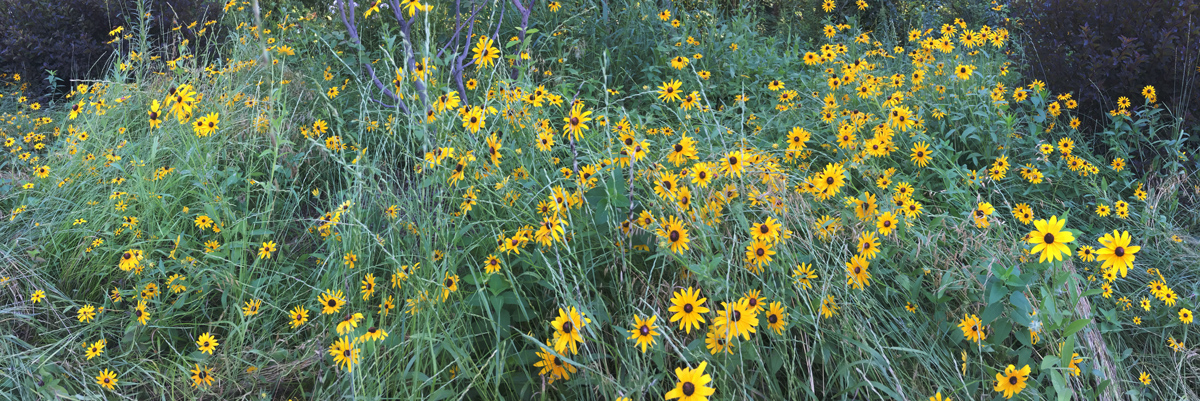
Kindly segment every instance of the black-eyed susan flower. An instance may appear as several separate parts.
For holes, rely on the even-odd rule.
[[[114,390],[118,380],[115,373],[106,368],[107,369],[102,370],[96,378],[96,383],[105,388],[109,390]]]
[[[359,323],[365,318],[361,313],[354,313],[348,315],[340,322],[336,325],[336,332],[340,335],[346,335],[352,332],[357,328]]]
[[[709,397],[715,393],[715,389],[707,386],[712,380],[711,376],[703,372],[707,366],[707,361],[703,361],[695,368],[676,368],[675,373],[677,377],[677,381],[676,385],[672,390],[665,394],[665,399],[669,400],[678,398],[681,401],[707,401]]]
[[[77,310],[77,317],[80,322],[88,323],[92,321],[96,316],[96,311],[94,306],[90,305],[86,305]]]
[[[831,294],[827,294],[826,298],[823,300],[821,308],[821,313],[824,318],[830,318],[837,313],[840,308],[837,304],[833,295]]]
[[[1149,374],[1143,371],[1141,371],[1139,376],[1139,380],[1143,385],[1144,386],[1148,386],[1151,382],[1151,378]]]
[[[333,290],[327,289],[318,299],[322,306],[322,314],[331,314],[338,313],[340,309],[346,302],[342,290]]]
[[[1132,265],[1135,258],[1135,254],[1140,250],[1140,246],[1130,246],[1131,238],[1129,232],[1119,232],[1115,229],[1111,234],[1107,233],[1097,241],[1104,247],[1095,251],[1096,259],[1103,261],[1102,269],[1113,269],[1120,272],[1121,277],[1126,277],[1128,268]]]
[[[913,145],[911,152],[910,158],[913,163],[920,167],[926,167],[932,159],[932,156],[929,150],[929,145],[923,141]]]
[[[583,327],[592,321],[588,318],[584,317],[582,313],[578,312],[576,308],[572,306],[565,309],[559,308],[559,316],[550,323],[555,331],[555,335],[554,348],[556,352],[564,353],[569,349],[573,355],[578,353],[578,345],[584,342],[581,332]]]
[[[101,339],[91,344],[83,344],[85,348],[86,359],[89,360],[103,353],[105,349],[106,345],[106,339]]]
[[[489,274],[491,274],[499,272],[502,266],[502,262],[498,258],[493,255],[489,255],[487,259],[484,262],[485,271]]]
[[[977,343],[987,338],[981,321],[977,316],[972,314],[968,315],[965,314],[958,326],[962,331],[964,336],[969,340]]]
[[[668,308],[668,311],[674,313],[670,319],[672,323],[679,321],[679,329],[684,330],[689,334],[693,328],[699,329],[700,325],[705,322],[703,315],[709,312],[709,308],[705,307],[704,304],[707,299],[700,296],[699,290],[689,287],[688,289],[674,292],[673,296],[671,300],[672,306]]]
[[[713,355],[723,352],[729,354],[733,354],[733,344],[730,342],[731,338],[725,331],[718,332],[716,326],[712,326],[709,330],[706,331],[705,340],[706,349]]]
[[[213,352],[219,344],[215,337],[208,332],[206,332],[200,336],[196,342],[199,350],[202,354],[203,353],[213,354]]]
[[[1179,320],[1185,324],[1190,324],[1193,320],[1193,316],[1192,311],[1186,308],[1181,308],[1178,313]]]
[[[1070,256],[1070,250],[1066,244],[1074,241],[1074,235],[1070,232],[1062,230],[1067,220],[1059,220],[1057,216],[1052,216],[1050,220],[1037,220],[1034,223],[1036,229],[1027,236],[1027,242],[1035,244],[1030,253],[1040,253],[1039,262],[1062,260],[1062,255]]]
[[[738,301],[740,302],[745,301],[746,306],[749,313],[757,314],[766,308],[766,298],[761,296],[761,290],[748,290]]]
[[[244,316],[253,316],[258,314],[261,306],[262,301],[259,299],[253,299],[244,303],[242,310]]]
[[[364,301],[369,299],[374,294],[375,290],[375,285],[376,277],[371,273],[367,273],[361,282],[360,292]]]
[[[476,64],[477,69],[481,69],[493,65],[500,56],[500,50],[494,46],[494,41],[486,35],[481,35],[479,40],[476,45],[472,50],[473,54],[472,58]]]
[[[568,116],[562,120],[566,123],[563,128],[563,135],[577,141],[579,140],[583,130],[590,129],[586,123],[592,120],[591,115],[593,111],[583,111],[584,103],[575,103],[572,107]]]
[[[192,381],[190,385],[194,388],[203,386],[204,388],[212,385],[215,379],[212,375],[212,371],[210,367],[202,367],[196,363],[194,368],[190,369]]]
[[[815,273],[811,264],[804,263],[800,263],[793,269],[792,274],[793,284],[803,289],[808,289],[812,288],[812,281],[818,278]]]
[[[1090,246],[1084,245],[1077,248],[1077,255],[1081,261],[1088,262],[1095,261],[1096,257],[1096,251]]]
[[[673,215],[666,220],[656,232],[658,236],[666,239],[670,250],[675,253],[682,254],[684,250],[689,249],[689,242],[688,231],[684,226],[683,221]]]
[[[847,285],[850,285],[854,289],[864,290],[865,286],[870,286],[870,281],[871,275],[869,271],[869,261],[863,257],[856,255],[848,262],[846,262],[846,269]]]
[[[731,338],[740,336],[744,339],[749,339],[749,335],[754,333],[759,322],[758,314],[749,311],[748,300],[743,300],[731,302],[722,302],[723,308],[717,312],[719,313],[713,320],[714,329],[720,333]]]
[[[459,275],[453,275],[449,272],[446,272],[444,277],[442,281],[442,302],[446,301],[451,293],[456,292],[458,289]]]
[[[308,310],[301,305],[297,305],[289,312],[291,328],[295,329],[307,322],[308,318]]]
[[[879,242],[874,232],[864,231],[860,236],[858,243],[857,250],[860,255],[867,260],[871,260],[875,258],[879,250]]]
[[[352,372],[354,365],[358,364],[360,357],[360,350],[355,346],[355,342],[348,337],[342,337],[330,346],[328,353],[334,360],[335,366],[346,369],[348,372]]]
[[[756,240],[746,247],[745,258],[746,263],[750,266],[751,272],[757,274],[762,271],[764,266],[768,264],[772,260],[772,256],[776,253],[768,242]]]
[[[781,335],[783,330],[787,324],[786,320],[787,318],[786,308],[779,302],[772,302],[766,310],[765,319],[769,329],[775,331],[777,335]]]
[[[534,363],[534,366],[540,368],[539,374],[545,376],[549,376],[549,383],[553,383],[556,380],[569,380],[571,374],[578,370],[572,365],[564,362],[553,353],[550,349],[545,346],[541,346],[541,351],[536,353],[540,360]]]
[[[1018,394],[1026,387],[1026,382],[1030,373],[1030,367],[1027,365],[1020,369],[1016,369],[1014,365],[1008,365],[1004,372],[995,374],[997,382],[994,388],[995,392],[1002,392],[1005,398],[1011,399],[1013,395]]]
[[[269,241],[267,242],[263,242],[261,246],[258,251],[258,255],[260,259],[271,259],[272,253],[276,251],[276,245],[274,241]]]
[[[373,326],[368,328],[367,328],[365,332],[358,338],[358,342],[364,343],[368,341],[380,341],[384,340],[388,337],[388,333],[384,329],[377,327]]]
[[[627,339],[636,339],[636,346],[641,346],[643,354],[648,346],[653,346],[656,341],[654,337],[659,335],[654,324],[657,317],[652,315],[643,320],[640,316],[634,315],[634,329],[628,330],[631,336]]]
[[[133,314],[136,320],[142,325],[146,325],[150,317],[150,313],[146,309],[147,305],[144,299],[138,301],[134,310]]]
[[[681,82],[677,80],[662,82],[664,83],[658,87],[658,99],[662,100],[665,102],[680,101],[681,99],[680,90]]]

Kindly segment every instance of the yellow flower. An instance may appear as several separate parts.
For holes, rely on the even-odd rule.
[[[1026,387],[1026,381],[1030,373],[1030,368],[1027,364],[1022,368],[1018,370],[1012,365],[1008,365],[1004,372],[996,374],[997,383],[993,390],[997,392],[1002,392],[1005,397],[1010,399],[1013,395],[1018,394]]]
[[[677,377],[677,384],[672,390],[665,394],[665,399],[669,400],[678,398],[681,401],[707,401],[709,396],[711,396],[715,393],[715,389],[707,386],[712,380],[711,376],[703,372],[707,365],[707,361],[702,361],[696,369],[675,368],[675,373]]]
[[[977,343],[986,338],[981,320],[977,316],[972,314],[973,315],[965,315],[958,325],[967,339]]]
[[[259,250],[258,254],[260,259],[271,259],[272,253],[276,251],[276,245],[273,240],[267,242],[263,242]]]
[[[1062,255],[1070,256],[1070,250],[1066,244],[1074,241],[1074,237],[1072,233],[1062,230],[1066,223],[1066,219],[1060,220],[1056,216],[1052,216],[1050,220],[1038,220],[1034,222],[1036,230],[1030,233],[1027,237],[1027,242],[1037,244],[1029,251],[1032,253],[1040,253],[1039,263],[1049,260],[1062,260]]]

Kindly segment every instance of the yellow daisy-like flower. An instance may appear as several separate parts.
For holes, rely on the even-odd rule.
[[[718,316],[713,319],[714,330],[720,334],[730,338],[741,336],[748,341],[750,334],[754,333],[759,322],[758,314],[751,311],[748,304],[748,300],[743,299],[735,302],[722,302],[723,309],[718,312]]]
[[[330,314],[337,313],[346,302],[342,290],[327,290],[319,297],[319,301],[322,306],[322,314]]]
[[[1004,372],[996,374],[997,383],[993,390],[997,392],[1002,392],[1005,397],[1011,399],[1013,395],[1018,394],[1026,387],[1026,382],[1030,373],[1030,367],[1027,365],[1020,369],[1016,369],[1014,365],[1008,365]]]
[[[711,311],[703,305],[707,299],[700,296],[700,292],[690,287],[688,289],[674,292],[673,297],[671,300],[672,304],[668,311],[673,313],[670,322],[680,321],[679,329],[684,330],[689,334],[693,328],[699,329],[700,325],[705,322],[703,315]]]
[[[655,324],[656,316],[651,316],[646,319],[634,315],[635,322],[634,329],[628,331],[630,335],[629,339],[637,339],[636,345],[641,347],[644,354],[648,346],[653,346],[656,341],[654,337],[658,335]]]
[[[249,316],[257,315],[261,306],[262,301],[258,299],[253,299],[255,300],[246,301],[242,309],[243,311],[243,315],[248,317]]]
[[[678,398],[681,401],[707,401],[709,397],[715,393],[715,389],[707,386],[712,380],[711,376],[703,373],[707,365],[707,361],[702,361],[697,368],[693,369],[676,368],[675,371],[678,381],[674,389],[665,394],[665,399],[669,400]]]
[[[270,241],[266,242],[263,242],[258,252],[259,259],[271,259],[272,253],[276,251],[276,245],[274,241]]]
[[[110,390],[114,390],[118,380],[115,373],[107,369],[103,369],[96,378],[96,383]]]
[[[355,346],[355,342],[348,337],[344,337],[338,339],[328,350],[329,355],[333,357],[336,366],[345,368],[348,372],[352,372],[353,366],[359,362],[360,354],[360,350]]]
[[[222,344],[217,342],[217,337],[213,336],[213,335],[206,332],[206,333],[200,335],[200,338],[196,340],[196,346],[200,348],[200,352],[206,354],[212,355],[213,351],[217,349],[217,346]]]
[[[1070,232],[1062,231],[1067,220],[1059,220],[1057,216],[1052,216],[1050,220],[1038,220],[1034,222],[1036,230],[1030,233],[1027,238],[1027,242],[1035,244],[1030,253],[1036,253],[1040,252],[1039,263],[1049,260],[1053,261],[1062,259],[1063,254],[1070,256],[1070,250],[1066,244],[1075,241],[1074,235]]]
[[[559,315],[551,324],[555,330],[555,341],[554,348],[556,352],[565,353],[569,346],[571,354],[578,354],[578,345],[584,341],[580,331],[585,325],[591,322],[589,318],[584,317],[582,313],[578,312],[575,307],[570,307],[566,310],[559,308]]]
[[[986,338],[981,320],[977,316],[972,314],[973,315],[965,315],[958,325],[967,339],[977,343]]]
[[[1140,250],[1140,246],[1130,246],[1131,237],[1128,232],[1119,232],[1115,229],[1111,234],[1107,233],[1102,237],[1098,239],[1103,248],[1095,250],[1095,258],[1103,262],[1102,269],[1113,269],[1120,272],[1121,277],[1126,277],[1128,268],[1131,266],[1135,258],[1135,254]]]
[[[675,253],[682,254],[684,250],[689,249],[689,242],[688,231],[684,226],[682,221],[675,216],[671,215],[656,232],[659,237],[665,238],[668,242],[670,250]]]
[[[211,386],[215,379],[212,374],[211,368],[207,367],[208,366],[202,368],[200,365],[196,364],[194,369],[190,369],[192,382],[190,386],[195,387],[205,386],[206,387]]]

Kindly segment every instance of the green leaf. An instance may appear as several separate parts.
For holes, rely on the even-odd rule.
[[[1089,319],[1078,319],[1069,324],[1064,330],[1063,337],[1069,337],[1081,330],[1092,321]]]

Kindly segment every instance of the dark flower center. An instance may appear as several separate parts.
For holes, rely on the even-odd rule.
[[[336,307],[337,305],[337,301],[334,299],[330,299],[327,303],[329,307]]]
[[[351,355],[351,350],[349,349],[347,349],[343,351],[343,355],[344,357],[349,358]]]
[[[573,323],[569,321],[565,322],[562,326],[562,331],[567,334],[571,333],[573,329]]]
[[[689,303],[684,305],[683,310],[686,313],[692,313],[694,309],[693,305]]]
[[[891,221],[884,221],[883,224],[884,227],[890,227],[891,225]]]
[[[454,282],[452,278],[447,278],[444,282],[444,286],[449,287],[450,287],[454,285]]]
[[[674,230],[670,232],[669,237],[672,242],[676,242],[680,240],[680,233],[677,231],[674,231]]]
[[[761,248],[758,248],[756,251],[756,255],[760,257],[764,256],[765,252],[765,250]]]
[[[1011,376],[1013,377],[1010,377],[1008,381],[1009,381],[1010,385],[1016,385],[1018,381],[1018,378],[1015,376]]]
[[[639,330],[641,336],[647,336],[650,334],[650,330],[649,326],[643,325]]]
[[[737,165],[738,164],[738,160],[737,157],[729,157],[729,164],[733,166]]]
[[[827,185],[831,185],[834,184],[834,180],[835,181],[833,177],[827,177],[826,180],[825,179]]]
[[[684,147],[680,144],[675,144],[674,147],[674,151],[678,153],[678,152],[682,152],[684,149]]]
[[[1118,247],[1114,250],[1114,254],[1119,257],[1123,257],[1125,253],[1125,251],[1124,247]]]
[[[695,391],[695,386],[694,384],[690,382],[685,382],[687,383],[683,383],[681,387],[683,392],[685,396],[691,396]]]
[[[778,323],[779,318],[778,315],[771,314],[773,315],[769,315],[768,318],[769,323],[774,324]]]
[[[1054,235],[1051,233],[1046,233],[1043,238],[1045,245],[1049,245],[1054,243],[1055,239]]]
[[[741,315],[740,311],[735,310],[731,312],[730,317],[731,321],[736,322],[740,321]]]

